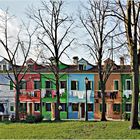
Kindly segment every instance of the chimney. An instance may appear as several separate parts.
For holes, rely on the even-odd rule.
[[[120,65],[123,66],[124,64],[124,57],[120,57]]]
[[[73,62],[76,66],[78,64],[78,60],[79,60],[78,56],[74,56],[73,58]]]

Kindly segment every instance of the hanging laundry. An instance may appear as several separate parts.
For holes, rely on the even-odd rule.
[[[83,99],[84,97],[84,92],[82,91],[77,91],[78,97],[79,99]]]
[[[130,90],[124,90],[124,95],[127,97],[125,98],[129,98],[129,95],[133,94],[132,93],[132,91]]]
[[[46,93],[46,89],[42,89],[41,92],[41,98],[44,98]]]
[[[65,89],[60,89],[59,92],[61,96],[64,92],[65,94]]]
[[[73,91],[73,96],[78,96],[77,93],[77,91]]]
[[[56,95],[56,90],[52,90],[52,97],[53,99]]]
[[[88,90],[87,93],[87,99],[90,100],[91,92],[91,90]]]
[[[69,95],[72,96],[73,96],[73,91],[69,91]]]

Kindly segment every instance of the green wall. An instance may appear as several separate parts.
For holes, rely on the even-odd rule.
[[[44,86],[46,86],[45,82],[48,81],[52,81],[53,84],[51,86],[51,90],[55,90],[56,88],[55,82],[54,78],[55,80],[54,74],[50,73],[42,73],[41,76],[41,88],[43,89],[47,88]],[[42,115],[47,119],[51,119],[52,113],[50,111],[46,111],[46,106],[42,106]],[[41,102],[48,103],[56,103],[56,99],[57,99],[56,97],[52,98],[53,97],[47,97],[40,99],[43,101]],[[67,89],[65,89],[65,93],[62,94],[62,96],[60,96],[60,103],[66,103],[67,105]],[[68,78],[67,74],[63,74],[65,73],[61,74],[60,75],[60,81],[66,81],[67,83],[67,78]],[[63,111],[65,112],[60,112],[60,118],[62,119],[66,119],[67,117],[67,111]]]

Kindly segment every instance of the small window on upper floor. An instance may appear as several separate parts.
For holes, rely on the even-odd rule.
[[[84,70],[84,65],[80,64],[79,65],[79,70],[82,70],[80,71]]]
[[[34,89],[40,89],[40,81],[39,80],[35,80],[34,83]]]
[[[114,90],[119,90],[119,81],[118,80],[114,80]]]
[[[78,90],[78,81],[71,81],[71,90]]]
[[[23,79],[20,84],[20,89],[26,89],[27,85],[27,82]]]
[[[126,79],[125,84],[125,90],[131,90],[131,79]]]
[[[87,88],[86,86],[87,90],[92,90],[92,81],[88,81]]]
[[[3,70],[6,70],[6,65],[3,65]]]
[[[52,82],[50,81],[46,81],[46,89],[51,89],[52,85]]]
[[[66,89],[67,85],[67,82],[65,81],[60,81],[60,88],[62,89]]]

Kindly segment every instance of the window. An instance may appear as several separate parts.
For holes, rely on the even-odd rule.
[[[34,111],[40,111],[40,103],[35,103],[34,106]]]
[[[119,81],[118,80],[114,80],[114,90],[119,90]]]
[[[3,69],[5,72],[6,68],[6,65],[3,65]]]
[[[14,106],[10,106],[10,111],[13,112],[14,110]]]
[[[10,81],[10,90],[13,90],[13,83],[14,82]]]
[[[0,105],[0,112],[3,112],[4,114],[5,109],[3,104],[1,102]]]
[[[52,84],[51,81],[46,81],[46,88],[49,89],[50,89]]]
[[[27,87],[26,83],[27,84],[25,80],[22,80],[20,84],[20,89],[26,89],[26,85]]]
[[[62,111],[66,111],[66,103],[60,103],[60,105],[62,108],[61,112]]]
[[[14,103],[10,103],[10,111],[13,112],[14,110]]]
[[[38,80],[34,81],[34,89],[40,89],[40,82],[41,81]]]
[[[131,112],[131,103],[126,103],[125,108],[126,113],[127,112]]]
[[[77,103],[72,103],[72,111],[78,111],[79,109],[78,110],[79,106],[78,108],[79,104]]]
[[[45,98],[46,97],[52,97],[51,91],[50,90],[46,90]]]
[[[37,91],[34,91],[34,97],[38,97]]]
[[[87,88],[87,90],[91,90],[92,88],[92,81],[88,81]]]
[[[113,111],[116,112],[120,112],[120,104],[113,104]]]
[[[78,90],[78,81],[71,81],[71,90]]]
[[[79,65],[79,70],[82,70],[80,71],[84,70],[84,65],[80,64]]]
[[[51,103],[46,103],[46,111],[51,111]]]
[[[100,112],[102,112],[102,104],[100,104]],[[106,103],[105,105],[105,113],[106,111]]]
[[[126,90],[131,90],[131,80],[130,79],[126,79],[125,84],[126,82],[125,89]]]
[[[67,85],[67,82],[65,81],[60,81],[60,88],[62,89],[66,89]]]
[[[88,110],[89,112],[93,112],[93,104],[88,104]]]
[[[22,112],[26,112],[27,110],[27,103],[20,103],[20,111]]]

